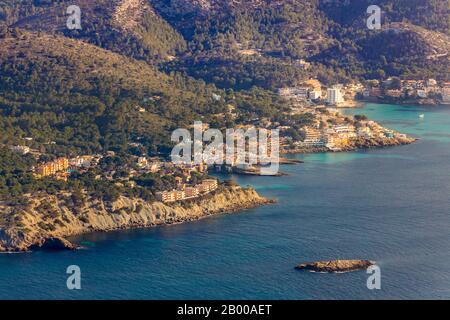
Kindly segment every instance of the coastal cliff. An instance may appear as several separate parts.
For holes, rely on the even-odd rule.
[[[134,199],[122,197],[111,203],[92,199],[77,207],[69,206],[65,200],[69,195],[62,196],[50,195],[32,198],[29,204],[19,210],[14,208],[1,205],[2,218],[0,222],[0,252],[21,252],[36,248],[51,249],[59,249],[63,248],[72,249],[76,247],[63,238],[95,231],[107,231],[134,228],[139,228],[178,223],[196,220],[212,215],[222,213],[229,213],[274,202],[258,195],[254,188],[228,187],[219,190],[214,193],[196,200],[171,204],[166,204],[159,202],[146,202],[141,199]]]

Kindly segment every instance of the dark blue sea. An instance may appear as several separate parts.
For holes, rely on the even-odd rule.
[[[292,156],[305,161],[302,165],[281,167],[289,175],[284,177],[234,177],[241,185],[252,185],[264,196],[279,199],[277,204],[229,215],[222,215],[180,225],[139,230],[86,235],[75,239],[86,247],[76,252],[9,254],[0,254],[0,299],[281,299],[450,299],[450,106],[422,107],[368,104],[362,109],[346,111],[355,114],[365,114],[387,126],[420,138],[419,142],[407,146],[349,153],[303,155]],[[322,274],[296,271],[293,267],[300,262],[330,259],[368,259],[377,261],[381,271],[381,290],[369,290],[366,285],[368,275],[365,271],[342,274]],[[81,269],[81,290],[68,290],[66,286],[66,267],[77,264]]]

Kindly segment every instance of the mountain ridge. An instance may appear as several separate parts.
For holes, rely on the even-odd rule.
[[[245,1],[198,0],[113,0],[38,1],[26,0],[16,7],[0,3],[0,16],[12,26],[45,32],[62,34],[67,37],[76,38],[112,51],[162,67],[165,72],[178,71],[224,88],[247,90],[254,86],[272,90],[284,85],[292,85],[309,77],[317,77],[325,83],[349,81],[353,78],[366,79],[393,76],[414,77],[422,73],[436,73],[436,78],[449,79],[445,66],[448,61],[444,53],[431,53],[437,46],[431,39],[449,35],[448,0],[400,1],[385,0],[367,1],[344,0],[282,1],[251,0]],[[389,27],[393,22],[416,27],[396,34],[389,34],[383,41],[377,40],[378,31],[371,31],[366,28],[367,6],[376,4],[382,9],[382,30]],[[82,9],[84,30],[78,31],[65,30],[64,6],[77,3]],[[304,59],[317,64],[308,71],[298,70],[294,65],[296,59]],[[410,63],[401,51],[394,48],[404,46],[411,51],[418,51]],[[422,37],[419,29],[426,30],[432,37]],[[380,45],[391,51],[386,54],[379,49]],[[226,69],[231,70],[230,75],[223,75]],[[427,61],[429,56],[434,57],[433,61]]]

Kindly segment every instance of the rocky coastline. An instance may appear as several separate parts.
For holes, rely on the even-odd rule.
[[[338,150],[332,150],[324,146],[322,147],[295,148],[291,149],[284,149],[279,153],[284,154],[302,154],[315,153],[338,152],[348,152],[367,149],[371,149],[391,147],[397,146],[408,145],[414,143],[419,139],[408,137],[404,137],[402,138],[396,138],[374,139],[358,139],[354,141],[346,146]]]
[[[275,202],[260,196],[253,188],[243,188],[235,186],[221,188],[212,194],[196,200],[171,204],[166,204],[159,202],[147,202],[141,199],[133,199],[121,196],[118,200],[111,203],[107,203],[101,200],[90,199],[78,207],[68,206],[63,197],[55,195],[49,195],[32,198],[29,204],[18,213],[12,209],[0,204],[0,210],[10,218],[0,221],[0,252],[24,252],[39,249],[51,250],[76,249],[77,245],[66,240],[67,237],[93,232],[105,232],[115,230],[137,228],[144,228],[162,225],[167,225],[197,220],[213,215],[231,213]],[[47,213],[41,210],[43,202],[47,206]]]

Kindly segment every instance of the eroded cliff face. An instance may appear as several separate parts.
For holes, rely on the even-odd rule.
[[[52,243],[57,239],[94,231],[106,231],[131,228],[148,227],[196,220],[211,215],[221,213],[229,213],[266,204],[272,202],[256,194],[256,190],[237,187],[229,187],[193,201],[177,203],[168,205],[160,202],[149,203],[142,200],[123,197],[112,203],[89,199],[79,206],[68,205],[64,197],[49,196],[32,199],[30,204],[22,210],[4,206],[0,206],[0,210],[2,217],[0,221],[0,252],[15,252],[26,251],[32,248],[48,245],[50,238]]]

